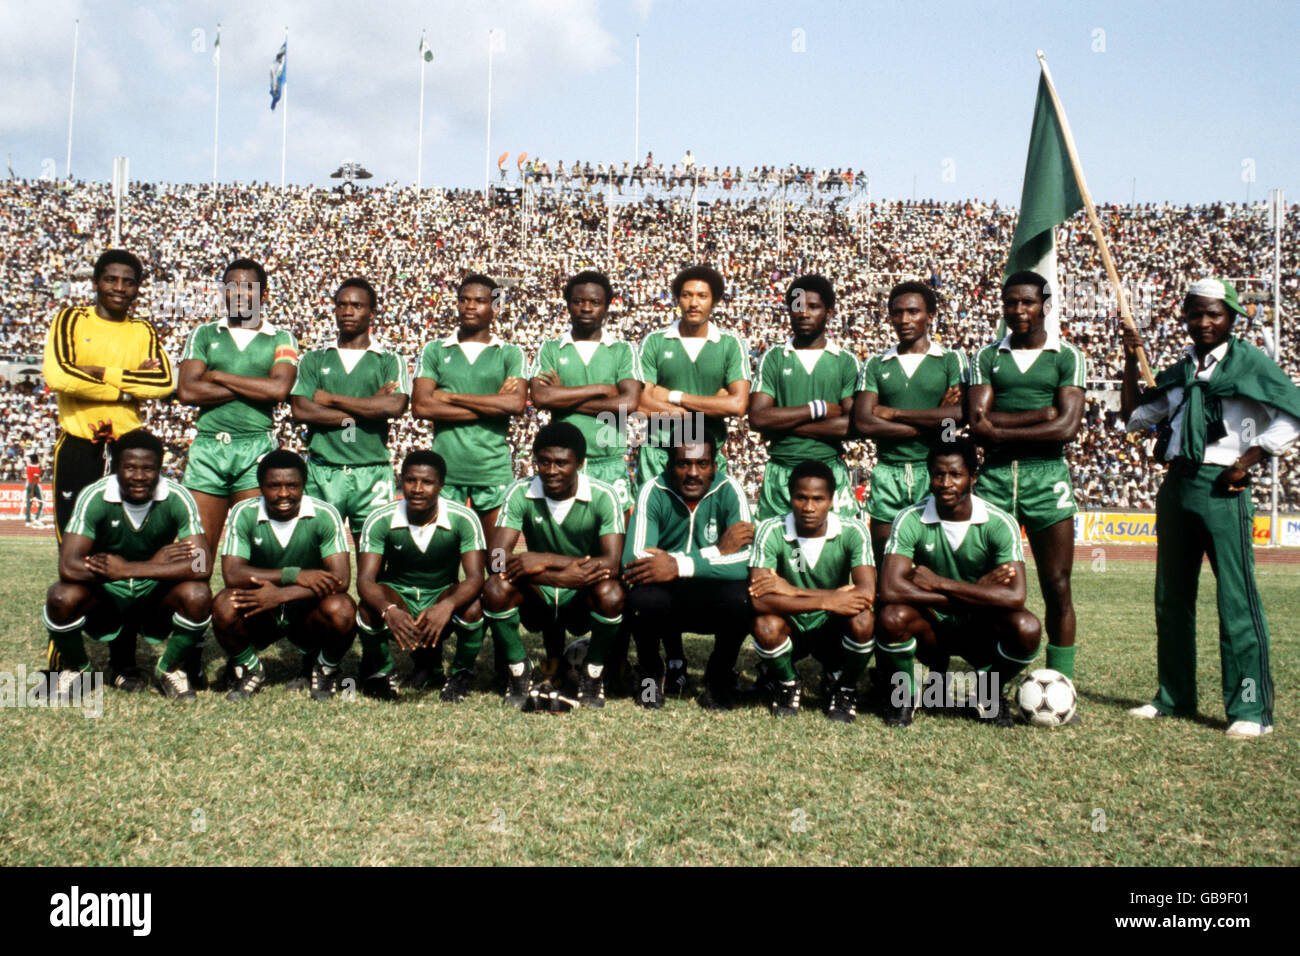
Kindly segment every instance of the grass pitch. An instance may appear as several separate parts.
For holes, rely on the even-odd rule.
[[[279,685],[296,669],[296,651],[269,652],[273,684],[240,707],[209,693],[190,706],[106,690],[102,718],[89,720],[76,710],[0,708],[0,751],[9,770],[0,799],[0,864],[129,865],[534,864],[925,864],[1294,865],[1300,862],[1300,815],[1295,802],[1300,754],[1291,704],[1300,689],[1300,567],[1265,567],[1258,580],[1270,621],[1279,731],[1258,742],[1230,741],[1223,736],[1213,576],[1205,568],[1199,600],[1202,720],[1146,722],[1127,717],[1125,708],[1150,700],[1155,678],[1151,563],[1111,561],[1103,572],[1080,562],[1074,576],[1080,635],[1081,727],[1047,731],[1023,726],[1008,732],[967,720],[922,713],[909,731],[894,731],[865,711],[852,726],[833,725],[811,707],[794,720],[776,722],[760,707],[715,716],[684,700],[651,714],[620,698],[600,710],[545,717],[512,712],[485,690],[459,706],[439,704],[436,693],[408,696],[394,706],[366,700],[318,704]],[[56,576],[51,542],[6,538],[0,552],[0,672],[40,666],[46,641],[38,613],[45,588]],[[692,672],[699,674],[710,644],[688,638]],[[747,645],[740,663],[751,679],[756,659]],[[219,651],[208,640],[209,674],[216,674]],[[491,652],[485,649],[480,683],[486,688]],[[1041,613],[1036,581],[1030,582],[1031,608]],[[815,687],[818,674],[806,665],[802,676]],[[106,667],[104,648],[92,648],[92,658]]]

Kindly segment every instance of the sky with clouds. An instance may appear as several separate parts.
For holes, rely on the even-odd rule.
[[[688,149],[709,166],[787,164],[865,169],[875,196],[1018,200],[1038,70],[1034,50],[1044,48],[1076,138],[1090,187],[1099,202],[1243,200],[1278,185],[1300,200],[1300,64],[1294,54],[1300,11],[1296,2],[898,3],[629,0],[481,0],[475,3],[199,0],[148,4],[46,0],[0,5],[0,139],[15,174],[65,173],[74,22],[80,20],[71,172],[77,178],[108,179],[114,155],[129,155],[133,180],[204,182],[212,175],[216,26],[221,22],[220,180],[279,182],[282,113],[269,110],[268,68],[289,27],[287,176],[290,182],[323,184],[345,158],[363,162],[381,181],[415,181],[422,28],[436,57],[426,68],[423,181],[427,185],[482,186],[484,175],[489,29],[498,30],[504,46],[493,55],[491,161],[504,152],[561,160],[619,161],[633,157],[635,36],[641,35],[640,151],[671,162]]]

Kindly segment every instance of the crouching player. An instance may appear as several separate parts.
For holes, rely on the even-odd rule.
[[[534,445],[534,478],[517,480],[509,489],[492,538],[493,572],[483,589],[483,607],[495,642],[502,644],[509,670],[507,703],[523,708],[532,688],[520,631],[521,620],[531,630],[541,630],[548,647],[563,646],[563,631],[576,634],[591,632],[590,645],[578,679],[578,702],[587,707],[604,706],[604,660],[623,620],[624,590],[617,578],[624,539],[623,508],[612,486],[581,473],[586,454],[586,441],[578,427],[566,422],[553,422],[539,430]],[[527,550],[517,555],[513,551],[522,533]],[[558,693],[546,687],[546,698],[558,704]]]
[[[714,648],[706,664],[705,689],[698,702],[707,710],[730,710],[737,695],[735,664],[753,615],[746,581],[755,529],[746,495],[734,479],[717,474],[717,447],[711,432],[700,441],[687,441],[669,449],[669,467],[639,490],[632,532],[626,537],[624,579],[630,587],[627,604],[639,660],[641,688],[636,702],[650,709],[662,708],[665,694],[681,696],[689,685],[685,660],[671,656],[685,632],[715,635]],[[661,639],[669,657],[666,673],[659,651]]]
[[[380,507],[365,521],[360,538],[357,587],[361,600],[358,626],[362,651],[362,694],[386,700],[396,699],[389,636],[405,651],[436,647],[451,624],[458,640],[452,674],[440,693],[442,701],[461,702],[467,695],[483,637],[483,620],[479,597],[483,587],[486,545],[481,523],[470,508],[440,497],[447,467],[442,456],[429,450],[414,450],[403,460],[400,473],[403,499]]]
[[[834,474],[826,463],[808,460],[793,467],[788,482],[791,512],[763,521],[756,531],[750,566],[749,590],[755,613],[752,630],[758,655],[765,661],[773,716],[794,716],[799,710],[800,692],[793,661],[810,654],[823,664],[829,696],[827,714],[832,721],[848,723],[856,719],[856,687],[873,651],[873,607],[876,583],[869,530],[860,520],[831,514],[837,489]]]
[[[978,469],[974,443],[964,438],[935,445],[928,455],[931,496],[899,513],[885,549],[877,617],[877,650],[885,670],[894,672],[886,724],[910,726],[918,699],[913,664],[918,659],[936,672],[946,672],[949,656],[954,653],[988,676],[988,684],[981,683],[980,714],[1007,728],[1015,722],[1004,695],[1013,677],[1034,659],[1039,645],[1042,625],[1025,607],[1026,584],[1023,551],[1018,528],[1009,514],[971,493]]]
[[[61,693],[90,669],[82,631],[103,642],[114,640],[129,623],[152,644],[169,641],[154,670],[154,681],[166,697],[189,699],[207,686],[202,676],[202,642],[211,615],[212,597],[208,581],[212,566],[196,504],[187,490],[160,475],[163,448],[159,438],[140,428],[113,443],[114,471],[82,490],[62,537],[58,580],[47,593],[43,620],[64,666],[57,676]],[[119,686],[143,690],[142,682],[113,681]]]
[[[260,690],[267,677],[257,652],[285,637],[313,661],[309,682],[312,699],[329,700],[338,690],[341,660],[352,643],[356,606],[347,593],[351,572],[342,519],[331,505],[303,494],[308,472],[303,459],[291,452],[280,448],[263,456],[256,471],[260,497],[245,499],[233,508],[221,543],[222,571],[226,586],[213,601],[214,634],[230,659],[231,686],[225,699],[240,702]]]

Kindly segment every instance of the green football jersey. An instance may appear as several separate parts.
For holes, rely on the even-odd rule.
[[[829,405],[839,406],[842,400],[853,396],[859,374],[858,361],[852,353],[829,342],[823,350],[796,350],[790,339],[785,344],[769,348],[760,359],[756,391],[772,396],[776,407],[804,406],[815,400],[823,400]],[[827,462],[839,457],[843,444],[787,433],[771,442],[769,453],[771,461],[790,466],[809,459]]]
[[[967,361],[962,353],[945,348],[932,340],[929,348],[909,374],[906,367],[913,359],[900,356],[895,346],[863,363],[857,390],[877,393],[880,405],[892,408],[918,410],[938,407],[948,389],[963,382],[966,374]],[[911,439],[875,438],[879,461],[888,464],[922,463],[927,459],[928,447],[927,442],[918,437]],[[960,406],[954,406],[954,416],[960,412]]]
[[[262,497],[249,498],[236,504],[229,515],[219,554],[243,557],[254,567],[263,568],[297,567],[304,569],[324,569],[324,558],[347,550],[343,522],[337,510],[325,502],[304,494],[297,517],[288,522],[270,521]]]
[[[147,561],[164,546],[180,539],[203,533],[197,507],[190,493],[179,484],[160,476],[152,500],[141,508],[128,508],[124,502],[116,475],[109,475],[87,486],[78,496],[71,519],[64,530],[65,535],[77,534],[92,538],[92,553],[106,553],[118,555],[128,561]]]
[[[431,341],[423,348],[417,377],[433,379],[442,390],[465,394],[496,395],[508,378],[523,378],[523,354],[520,348],[493,335],[488,343],[460,343],[454,330],[447,338]],[[481,485],[508,484],[513,478],[512,459],[507,439],[508,418],[494,416],[475,421],[435,423],[432,449],[444,457],[447,464],[446,483],[450,485]]]
[[[530,379],[550,370],[558,375],[562,386],[573,387],[601,384],[617,386],[622,380],[638,380],[637,358],[633,346],[620,340],[606,331],[590,353],[590,359],[583,359],[583,349],[589,343],[576,344],[567,331],[561,338],[544,342],[528,374]],[[623,458],[626,452],[626,435],[619,432],[615,415],[614,422],[576,411],[554,411],[552,421],[571,423],[581,431],[586,439],[588,459]],[[628,409],[629,416],[636,409]]]
[[[874,566],[870,535],[867,526],[859,519],[838,517],[833,513],[828,515],[826,533],[823,537],[803,539],[798,536],[793,514],[788,513],[784,516],[765,519],[756,530],[749,567],[771,569],[794,587],[811,590],[835,590],[853,582],[852,572],[855,567]],[[795,625],[804,632],[814,631],[828,616],[828,612],[818,610],[791,615]]]
[[[398,393],[410,395],[410,376],[406,363],[397,353],[386,351],[373,342],[366,350],[341,350],[336,347],[306,352],[302,357],[296,382],[291,394],[311,399],[318,388],[337,395],[368,399],[387,383],[396,381]],[[353,426],[308,426],[308,446],[313,460],[332,465],[356,465],[389,464],[391,459],[387,444],[390,422],[358,418]]]
[[[207,369],[256,378],[267,378],[273,365],[281,363],[298,364],[299,355],[297,338],[290,331],[276,328],[264,319],[257,330],[230,329],[228,319],[202,324],[191,332],[182,355],[182,361],[194,359],[204,362]],[[222,432],[235,436],[265,434],[271,429],[275,403],[254,401],[237,397],[221,404],[200,408],[195,425],[199,434],[211,435]]]
[[[657,384],[671,391],[681,391],[691,395],[712,396],[737,380],[751,381],[749,350],[742,338],[733,332],[720,329],[713,322],[709,322],[707,335],[704,339],[684,340],[680,334],[678,323],[651,333],[639,350],[639,379],[648,384]],[[659,447],[670,447],[674,444],[673,423],[669,420],[660,420],[657,434],[649,434],[646,442]],[[705,418],[706,426],[717,441],[720,454],[726,427],[724,419]],[[694,358],[684,345],[686,341],[703,343]]]
[[[485,536],[478,518],[472,510],[445,499],[438,499],[435,521],[423,526],[410,525],[405,499],[390,503],[373,512],[363,526],[360,539],[360,552],[383,555],[377,580],[382,583],[437,591],[458,583],[462,553],[486,550]]]
[[[669,484],[664,474],[642,485],[637,497],[631,530],[626,539],[623,556],[623,564],[648,554],[648,549],[654,547],[669,552],[677,562],[680,576],[714,580],[744,580],[752,551],[749,545],[729,554],[722,554],[717,547],[720,538],[735,522],[753,522],[750,505],[740,485],[730,477],[715,475],[714,482],[702,498],[691,509]]]
[[[1044,408],[1055,403],[1057,390],[1065,385],[1086,388],[1086,360],[1081,351],[1058,337],[1049,337],[1042,350],[1011,350],[1009,334],[1000,341],[983,347],[969,368],[969,385],[991,385],[993,389],[993,412],[1020,412]],[[1064,443],[992,445],[985,450],[989,459],[995,463],[1024,458],[1060,458],[1064,456]],[[1028,363],[1023,369],[1016,355]]]
[[[998,566],[1013,561],[1024,562],[1024,555],[1019,528],[1008,513],[972,494],[972,515],[968,522],[946,522],[941,520],[932,495],[900,512],[895,519],[884,554],[901,554],[911,559],[914,565],[923,566],[950,580],[973,583]]]
[[[601,554],[600,539],[603,535],[624,533],[623,514],[614,489],[604,482],[579,474],[575,496],[561,503],[546,499],[540,478],[535,477],[516,480],[508,490],[498,523],[502,527],[521,531],[528,551],[573,556],[595,556]]]

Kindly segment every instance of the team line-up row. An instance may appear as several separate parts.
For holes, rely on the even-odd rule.
[[[1034,272],[1009,276],[1003,292],[1005,335],[970,363],[931,339],[935,294],[922,283],[903,283],[890,292],[888,312],[899,344],[863,364],[825,337],[835,300],[831,282],[815,274],[794,280],[786,294],[792,337],[763,355],[752,383],[745,343],[709,320],[724,280],[707,265],[682,270],[671,286],[681,319],[633,347],[602,331],[613,290],[600,272],[580,272],[565,285],[571,331],[543,345],[525,376],[522,351],[491,334],[497,286],[488,276],[468,275],[458,288],[458,330],[424,347],[413,385],[404,362],[369,339],[378,297],[365,279],[348,279],[335,294],[338,346],[299,357],[295,339],[259,314],[266,273],[254,261],[238,260],[224,274],[228,318],[193,330],[176,376],[180,400],[201,408],[182,483],[208,554],[220,547],[227,587],[213,603],[214,629],[232,660],[232,697],[251,694],[265,678],[254,648],[270,620],[301,635],[306,618],[335,635],[306,656],[304,679],[323,697],[336,691],[340,642],[361,635],[363,693],[395,695],[389,637],[413,655],[413,687],[439,681],[443,632],[458,631],[457,656],[443,698],[463,698],[486,621],[512,703],[536,698],[519,635],[520,621],[542,632],[547,658],[537,675],[545,693],[556,685],[566,632],[592,634],[578,678],[578,701],[603,702],[606,657],[621,675],[627,639],[635,637],[647,705],[688,686],[681,632],[717,634],[704,679],[705,706],[727,706],[735,699],[735,657],[750,632],[763,664],[760,684],[776,714],[799,709],[792,659],[815,653],[827,671],[823,697],[832,718],[853,720],[857,684],[874,649],[880,675],[904,690],[887,707],[890,723],[910,723],[916,657],[938,668],[954,652],[993,675],[997,688],[1035,657],[1040,623],[1026,611],[1019,527],[1026,528],[1043,584],[1049,668],[1073,676],[1075,624],[1070,592],[1075,504],[1063,449],[1081,427],[1084,357],[1054,329],[1048,284]],[[770,444],[756,516],[717,453],[730,418],[745,415]],[[97,310],[65,310],[52,329],[46,364],[74,363],[65,343],[132,301],[130,262],[105,266],[121,279],[117,299],[96,274]],[[408,407],[434,422],[433,450],[412,453],[402,464],[403,499],[396,500],[386,429]],[[534,447],[534,478],[515,482],[505,423],[529,401],[553,415]],[[876,441],[878,460],[862,521],[839,454],[843,440],[861,435]],[[338,521],[337,549],[298,565],[284,558],[300,523]],[[273,406],[284,399],[308,430],[308,460],[276,449],[269,436]],[[192,690],[199,675],[176,664],[193,652],[173,636],[157,675]],[[624,425],[632,410],[649,416],[651,428],[629,476]],[[359,612],[351,609],[344,518],[357,539]],[[1290,415],[1281,409],[1253,447],[1286,444]],[[135,384],[122,369],[90,368],[107,389]],[[153,356],[130,373],[141,378],[165,372],[166,356]],[[127,496],[111,476],[100,483],[100,498]],[[1223,483],[1240,484],[1245,462],[1233,462]],[[499,566],[470,566],[489,546]],[[281,482],[282,495],[268,489],[268,461]],[[50,627],[78,619],[79,600]]]

